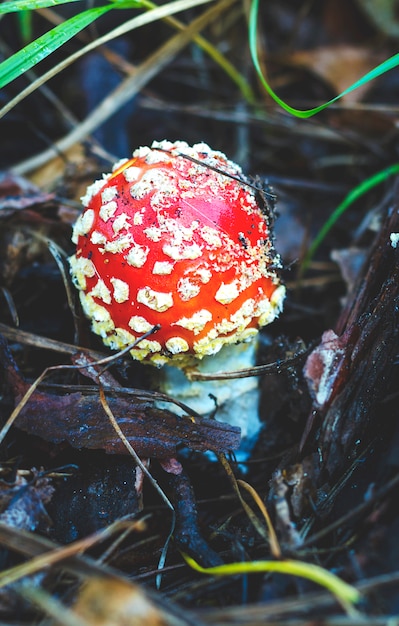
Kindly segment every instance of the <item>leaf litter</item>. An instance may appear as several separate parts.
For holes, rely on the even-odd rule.
[[[25,179],[15,173],[26,158],[35,157],[65,133],[66,121],[36,94],[0,121],[2,139],[0,200],[1,354],[1,416],[4,424],[24,395],[49,367],[50,371],[25,404],[2,442],[0,538],[5,556],[3,574],[14,571],[14,582],[2,590],[1,608],[3,619],[15,623],[15,609],[25,624],[43,617],[79,623],[206,624],[306,623],[311,619],[338,622],[380,624],[397,614],[397,543],[398,437],[397,422],[398,296],[398,250],[391,245],[391,234],[399,232],[396,177],[361,198],[342,215],[322,243],[304,275],[299,265],[311,242],[345,194],[369,176],[396,161],[398,84],[394,72],[368,85],[368,89],[308,122],[287,117],[260,92],[247,52],[244,14],[238,5],[226,5],[226,20],[215,18],[206,35],[251,82],[259,103],[253,109],[222,71],[192,45],[169,57],[134,94],[129,115],[120,117],[131,149],[164,138],[206,141],[240,161],[249,173],[271,183],[284,211],[284,226],[275,240],[286,260],[285,278],[289,293],[285,311],[278,322],[263,332],[257,365],[274,365],[261,376],[260,414],[265,425],[247,463],[238,465],[229,451],[237,446],[237,433],[215,422],[201,423],[191,411],[179,418],[171,401],[166,410],[157,408],[147,371],[123,356],[112,361],[106,374],[95,365],[106,353],[67,299],[64,281],[48,245],[49,238],[66,255],[71,253],[70,234],[85,186],[109,169],[109,147],[89,138],[74,143],[74,149],[41,166],[40,159],[24,170]],[[260,36],[269,78],[285,99],[299,106],[317,105],[346,84],[378,62],[382,50],[394,54],[396,45],[357,2],[335,3],[326,0],[316,8],[270,2],[261,9]],[[217,578],[190,571],[180,553],[187,550],[206,566],[280,558],[256,527],[264,523],[260,508],[253,507],[253,492],[266,509],[283,558],[319,564],[362,592],[361,617],[346,617],[332,595],[302,578],[266,573]],[[83,115],[88,96],[84,76],[72,67],[49,85],[71,110]],[[100,399],[99,379],[108,407],[155,482],[145,479],[111,425]],[[141,66],[156,48],[139,28],[124,61]],[[171,35],[167,25],[151,25],[157,46]],[[250,487],[238,496],[225,467]],[[203,451],[228,452],[225,464]],[[113,71],[119,80],[126,70],[115,58]],[[105,93],[92,93],[89,101],[101,104]],[[350,50],[361,51],[355,69]],[[108,597],[106,607],[97,600]]]

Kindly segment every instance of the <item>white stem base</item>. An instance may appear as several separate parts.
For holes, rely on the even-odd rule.
[[[255,377],[240,378],[228,380],[208,381],[189,381],[182,370],[175,367],[167,366],[160,371],[162,383],[161,390],[176,400],[184,403],[204,417],[214,416],[217,420],[228,423],[241,429],[242,442],[240,451],[245,453],[240,455],[241,459],[245,458],[256,441],[261,426],[258,409],[259,399],[259,379]],[[257,345],[256,340],[252,342],[226,346],[216,355],[204,358],[198,363],[197,370],[203,373],[211,373],[236,370],[250,367],[255,364]]]

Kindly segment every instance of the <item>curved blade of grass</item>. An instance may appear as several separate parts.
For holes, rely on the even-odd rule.
[[[226,456],[222,453],[218,454],[218,459],[224,469],[239,500],[242,507],[251,523],[256,531],[265,542],[269,542],[269,538],[266,529],[253,510],[242,497],[238,483],[231,466],[227,460]]]
[[[33,37],[32,24],[32,15],[31,11],[22,10],[17,14],[19,32],[23,43],[27,44],[31,41]]]
[[[11,57],[7,59],[0,64],[0,88],[2,88],[44,59],[102,15],[115,7],[115,4],[89,9],[65,21],[26,46]]]
[[[85,54],[110,41],[126,33],[163,18],[184,10],[188,8],[188,0],[175,0],[173,1],[136,16],[131,19],[124,22],[106,34],[92,41],[88,44],[75,52],[43,74],[21,91],[0,110],[0,118],[7,114],[15,106],[38,88]],[[190,0],[190,7],[192,7],[210,2],[212,0]]]
[[[260,496],[253,486],[241,479],[237,479],[237,485],[245,489],[251,496],[262,514],[265,521],[268,532],[268,540],[270,551],[273,557],[277,559],[280,559],[282,555],[281,548],[273,525],[269,514],[267,509]]]
[[[250,52],[253,64],[263,86],[271,98],[287,112],[299,118],[306,119],[311,117],[320,112],[343,97],[359,87],[398,66],[399,64],[399,53],[394,55],[376,67],[338,95],[322,105],[306,110],[297,109],[284,102],[274,91],[270,86],[263,75],[257,52],[257,22],[259,7],[259,0],[252,0],[250,10],[248,31]]]
[[[183,554],[184,559],[191,568],[200,573],[217,576],[229,576],[256,573],[265,573],[270,572],[296,576],[305,578],[323,587],[335,595],[337,599],[345,608],[351,612],[354,610],[352,606],[361,600],[361,594],[356,588],[345,582],[335,575],[322,567],[316,565],[294,560],[270,561],[266,560],[246,562],[239,562],[206,568],[202,567],[193,559],[187,555]]]
[[[396,163],[378,172],[361,183],[350,191],[341,203],[335,209],[317,234],[309,248],[302,262],[301,273],[307,268],[316,251],[330,230],[335,224],[339,218],[347,209],[351,205],[362,196],[376,186],[382,183],[389,177],[399,173],[399,163]]]
[[[15,12],[30,10],[34,10],[40,8],[45,8],[54,7],[62,4],[80,1],[81,0],[14,0],[0,4],[0,15]]]

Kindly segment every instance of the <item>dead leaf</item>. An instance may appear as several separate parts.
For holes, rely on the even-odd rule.
[[[349,248],[332,250],[331,255],[331,259],[338,265],[346,285],[348,294],[352,293],[362,267],[367,257],[368,250],[356,247],[351,247]]]
[[[86,158],[84,146],[81,144],[74,144],[71,148],[61,155],[58,155],[46,162],[46,164],[34,170],[29,177],[32,182],[41,186],[41,188],[52,189],[60,182],[65,175],[67,167],[82,166],[82,168]]]
[[[17,211],[31,207],[38,204],[42,204],[53,199],[53,194],[43,192],[33,184],[21,177],[11,173],[3,173],[0,177],[0,219],[8,218]]]
[[[329,84],[336,95],[340,94],[386,58],[383,54],[377,53],[368,47],[362,47],[341,44],[332,46],[321,47],[311,50],[298,50],[285,57],[284,61],[291,65],[305,68]],[[343,102],[354,103],[362,100],[373,84],[369,82],[341,98]]]
[[[48,478],[39,476],[37,470],[32,470],[32,478],[30,482],[18,472],[15,479],[11,484],[4,481],[0,481],[0,522],[9,526],[25,530],[34,531],[42,520],[49,524],[50,521],[44,506],[52,497],[54,490],[53,486]]]
[[[156,401],[161,396],[165,400],[164,396],[122,388],[105,388],[105,392],[110,409],[131,446],[140,457],[149,457],[162,459],[175,458],[178,446],[186,446],[192,450],[223,452],[238,449],[240,442],[240,429],[221,422],[197,417],[179,417],[171,411],[157,408]],[[98,387],[89,388],[81,386],[63,395],[39,391],[35,392],[18,415],[15,424],[20,429],[54,443],[68,442],[74,448],[101,449],[109,453],[127,454],[125,445],[117,435],[100,402]],[[4,341],[0,341],[0,365],[3,369],[10,389],[14,396],[16,405],[30,387],[21,377]]]
[[[54,209],[54,194],[43,192],[29,181],[12,173],[4,173],[0,178],[0,275],[5,285],[9,286],[21,269],[41,261],[49,256],[46,240],[58,226],[58,222],[48,214]]]
[[[103,578],[91,578],[83,585],[74,608],[75,613],[85,620],[88,625],[97,626],[166,626],[168,620],[164,618],[161,611],[147,596],[144,591],[137,586],[119,579]]]

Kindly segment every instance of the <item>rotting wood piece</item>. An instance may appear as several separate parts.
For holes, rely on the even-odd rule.
[[[321,422],[317,445],[322,454],[323,466],[331,476],[346,466],[349,459],[355,458],[368,438],[381,414],[381,402],[389,391],[394,375],[394,366],[399,350],[399,247],[394,248],[389,235],[399,232],[399,209],[396,204],[389,212],[376,239],[363,273],[351,294],[336,326],[336,335],[330,331],[325,334],[322,342],[309,357],[305,366],[305,372],[313,398],[312,415],[316,415]],[[330,349],[331,354],[322,353]]]
[[[240,443],[240,429],[223,423],[198,417],[180,417],[168,410],[158,408],[149,400],[125,394],[119,389],[105,389],[108,404],[120,427],[131,445],[139,456],[163,459],[175,456],[178,447],[185,446],[193,450],[223,452],[237,449]],[[31,434],[55,443],[67,442],[75,448],[102,449],[109,453],[127,454],[127,450],[112,426],[101,404],[98,390],[89,392],[85,390],[62,395],[40,391],[35,391],[26,405],[17,416],[15,426]],[[20,375],[4,340],[0,338],[0,367],[4,372],[6,381],[17,405],[30,386]]]

